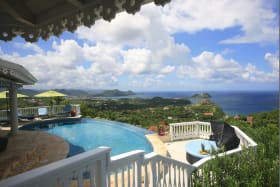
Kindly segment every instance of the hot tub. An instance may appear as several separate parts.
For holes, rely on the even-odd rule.
[[[186,158],[188,162],[192,164],[198,161],[203,158],[208,157],[210,156],[213,151],[214,150],[218,150],[218,146],[217,148],[216,143],[215,141],[208,140],[204,140],[200,139],[198,140],[192,140],[186,143],[185,147],[186,151]],[[204,154],[200,152],[202,147],[201,144],[203,144],[205,149],[208,152]]]

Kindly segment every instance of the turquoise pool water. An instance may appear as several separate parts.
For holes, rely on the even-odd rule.
[[[83,118],[80,122],[76,123],[59,125],[55,125],[51,128],[42,128],[42,130],[47,132],[61,137],[68,141],[70,145],[70,149],[69,156],[77,154],[81,152],[90,150],[95,149],[100,146],[107,146],[112,148],[111,156],[134,150],[143,150],[147,153],[152,152],[153,148],[144,135],[151,133],[150,131],[127,124],[108,120],[90,119]],[[53,125],[47,125],[50,127]]]

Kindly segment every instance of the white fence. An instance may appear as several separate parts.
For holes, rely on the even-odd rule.
[[[63,112],[65,105],[54,105],[52,106],[42,106],[34,107],[18,108],[18,112],[25,116],[28,115],[34,115],[36,118],[39,114],[38,113],[38,109],[41,108],[47,108],[48,115],[53,116],[51,115],[55,115],[61,112]],[[7,110],[0,110],[0,121],[4,121],[8,119],[7,113],[8,114]],[[80,115],[80,105],[78,104],[71,104],[73,112],[74,111],[76,111],[77,115]]]
[[[208,139],[211,133],[212,132],[211,127],[209,122],[205,122],[196,121],[192,122],[188,122],[176,123],[171,123],[169,126],[170,135],[171,141],[183,139],[198,138],[204,138]]]
[[[143,151],[134,151],[116,156],[110,158],[110,152],[111,148],[101,147],[95,150],[86,152],[48,165],[43,167],[32,170],[4,180],[0,182],[0,186],[11,187],[52,187],[61,186],[65,187],[72,186],[76,186],[80,187],[84,186],[99,187],[116,187],[120,186],[137,187],[156,187],[171,186],[183,187],[188,186],[191,182],[191,175],[195,168],[188,164],[180,162],[152,153],[145,155]]]
[[[212,134],[211,125],[209,122],[205,122],[195,121],[193,122],[192,122],[173,123],[169,125],[170,133],[170,137],[172,141],[175,140],[184,139],[197,138],[208,139],[211,134]],[[222,153],[218,154],[218,156],[221,156],[228,155],[242,151],[243,148],[254,147],[258,146],[255,142],[236,126],[232,126],[234,129],[236,134],[240,140],[240,143],[238,148]],[[198,167],[199,167],[208,161],[214,158],[214,156],[210,157],[207,157],[200,160],[193,164],[193,166]]]
[[[57,187],[61,186],[65,187],[74,186],[80,187],[84,186],[97,187],[163,187],[167,186],[172,187],[184,187],[191,186],[191,178],[192,172],[214,157],[207,157],[200,160],[192,165],[153,153],[146,154],[142,151],[134,151],[111,157],[110,156],[111,148],[105,147],[99,147],[98,149],[90,151],[41,167],[18,175],[4,180],[0,181],[0,186],[10,187]],[[205,137],[211,134],[210,123],[200,122],[189,122],[191,123],[170,124],[171,131],[174,136],[173,140],[177,138],[186,139],[186,138]],[[225,153],[220,153],[219,156],[235,153],[241,151],[245,147],[254,147],[258,145],[238,128],[234,127],[236,133],[240,140],[240,146],[236,149],[228,151]]]

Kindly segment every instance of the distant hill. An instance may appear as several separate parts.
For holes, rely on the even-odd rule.
[[[19,88],[18,93],[26,95],[31,97],[41,92],[42,91],[37,90],[27,89],[20,89]]]
[[[131,91],[121,91],[117,89],[111,90],[88,90],[70,89],[52,89],[54,90],[67,95],[67,96],[74,97],[111,97],[124,96],[135,95],[135,93]],[[20,89],[18,92],[22,94],[23,94],[27,95],[31,97],[37,94],[48,90],[40,90],[24,89]]]
[[[115,90],[106,90],[101,93],[97,94],[96,94],[93,96],[100,97],[113,97],[122,96],[126,96],[135,95],[135,93],[129,90],[130,91],[121,91],[117,89],[113,89]]]
[[[52,89],[54,90],[67,95],[68,96],[77,96],[81,97],[88,96],[91,95],[85,91],[81,90],[69,89]],[[40,90],[24,89],[20,89],[18,92],[22,94],[23,94],[27,95],[31,97],[42,92],[49,91],[47,90]]]
[[[87,97],[92,95],[87,92],[87,91],[75,89],[55,89],[55,91],[57,91],[67,95],[68,96],[84,97]]]
[[[202,99],[211,98],[211,95],[207,93],[198,93],[200,94],[195,94],[190,97],[195,98],[201,98]]]

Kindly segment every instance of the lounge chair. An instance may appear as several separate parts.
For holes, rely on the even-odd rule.
[[[24,115],[20,112],[18,112],[18,119],[21,121],[26,121],[33,120],[35,118],[34,114],[30,114]]]
[[[71,114],[72,106],[70,104],[66,104],[68,105],[65,105],[63,111],[56,114],[59,116],[68,116]]]
[[[42,108],[38,108],[38,117],[42,118],[46,118],[49,117],[48,112],[46,107],[40,107]]]

